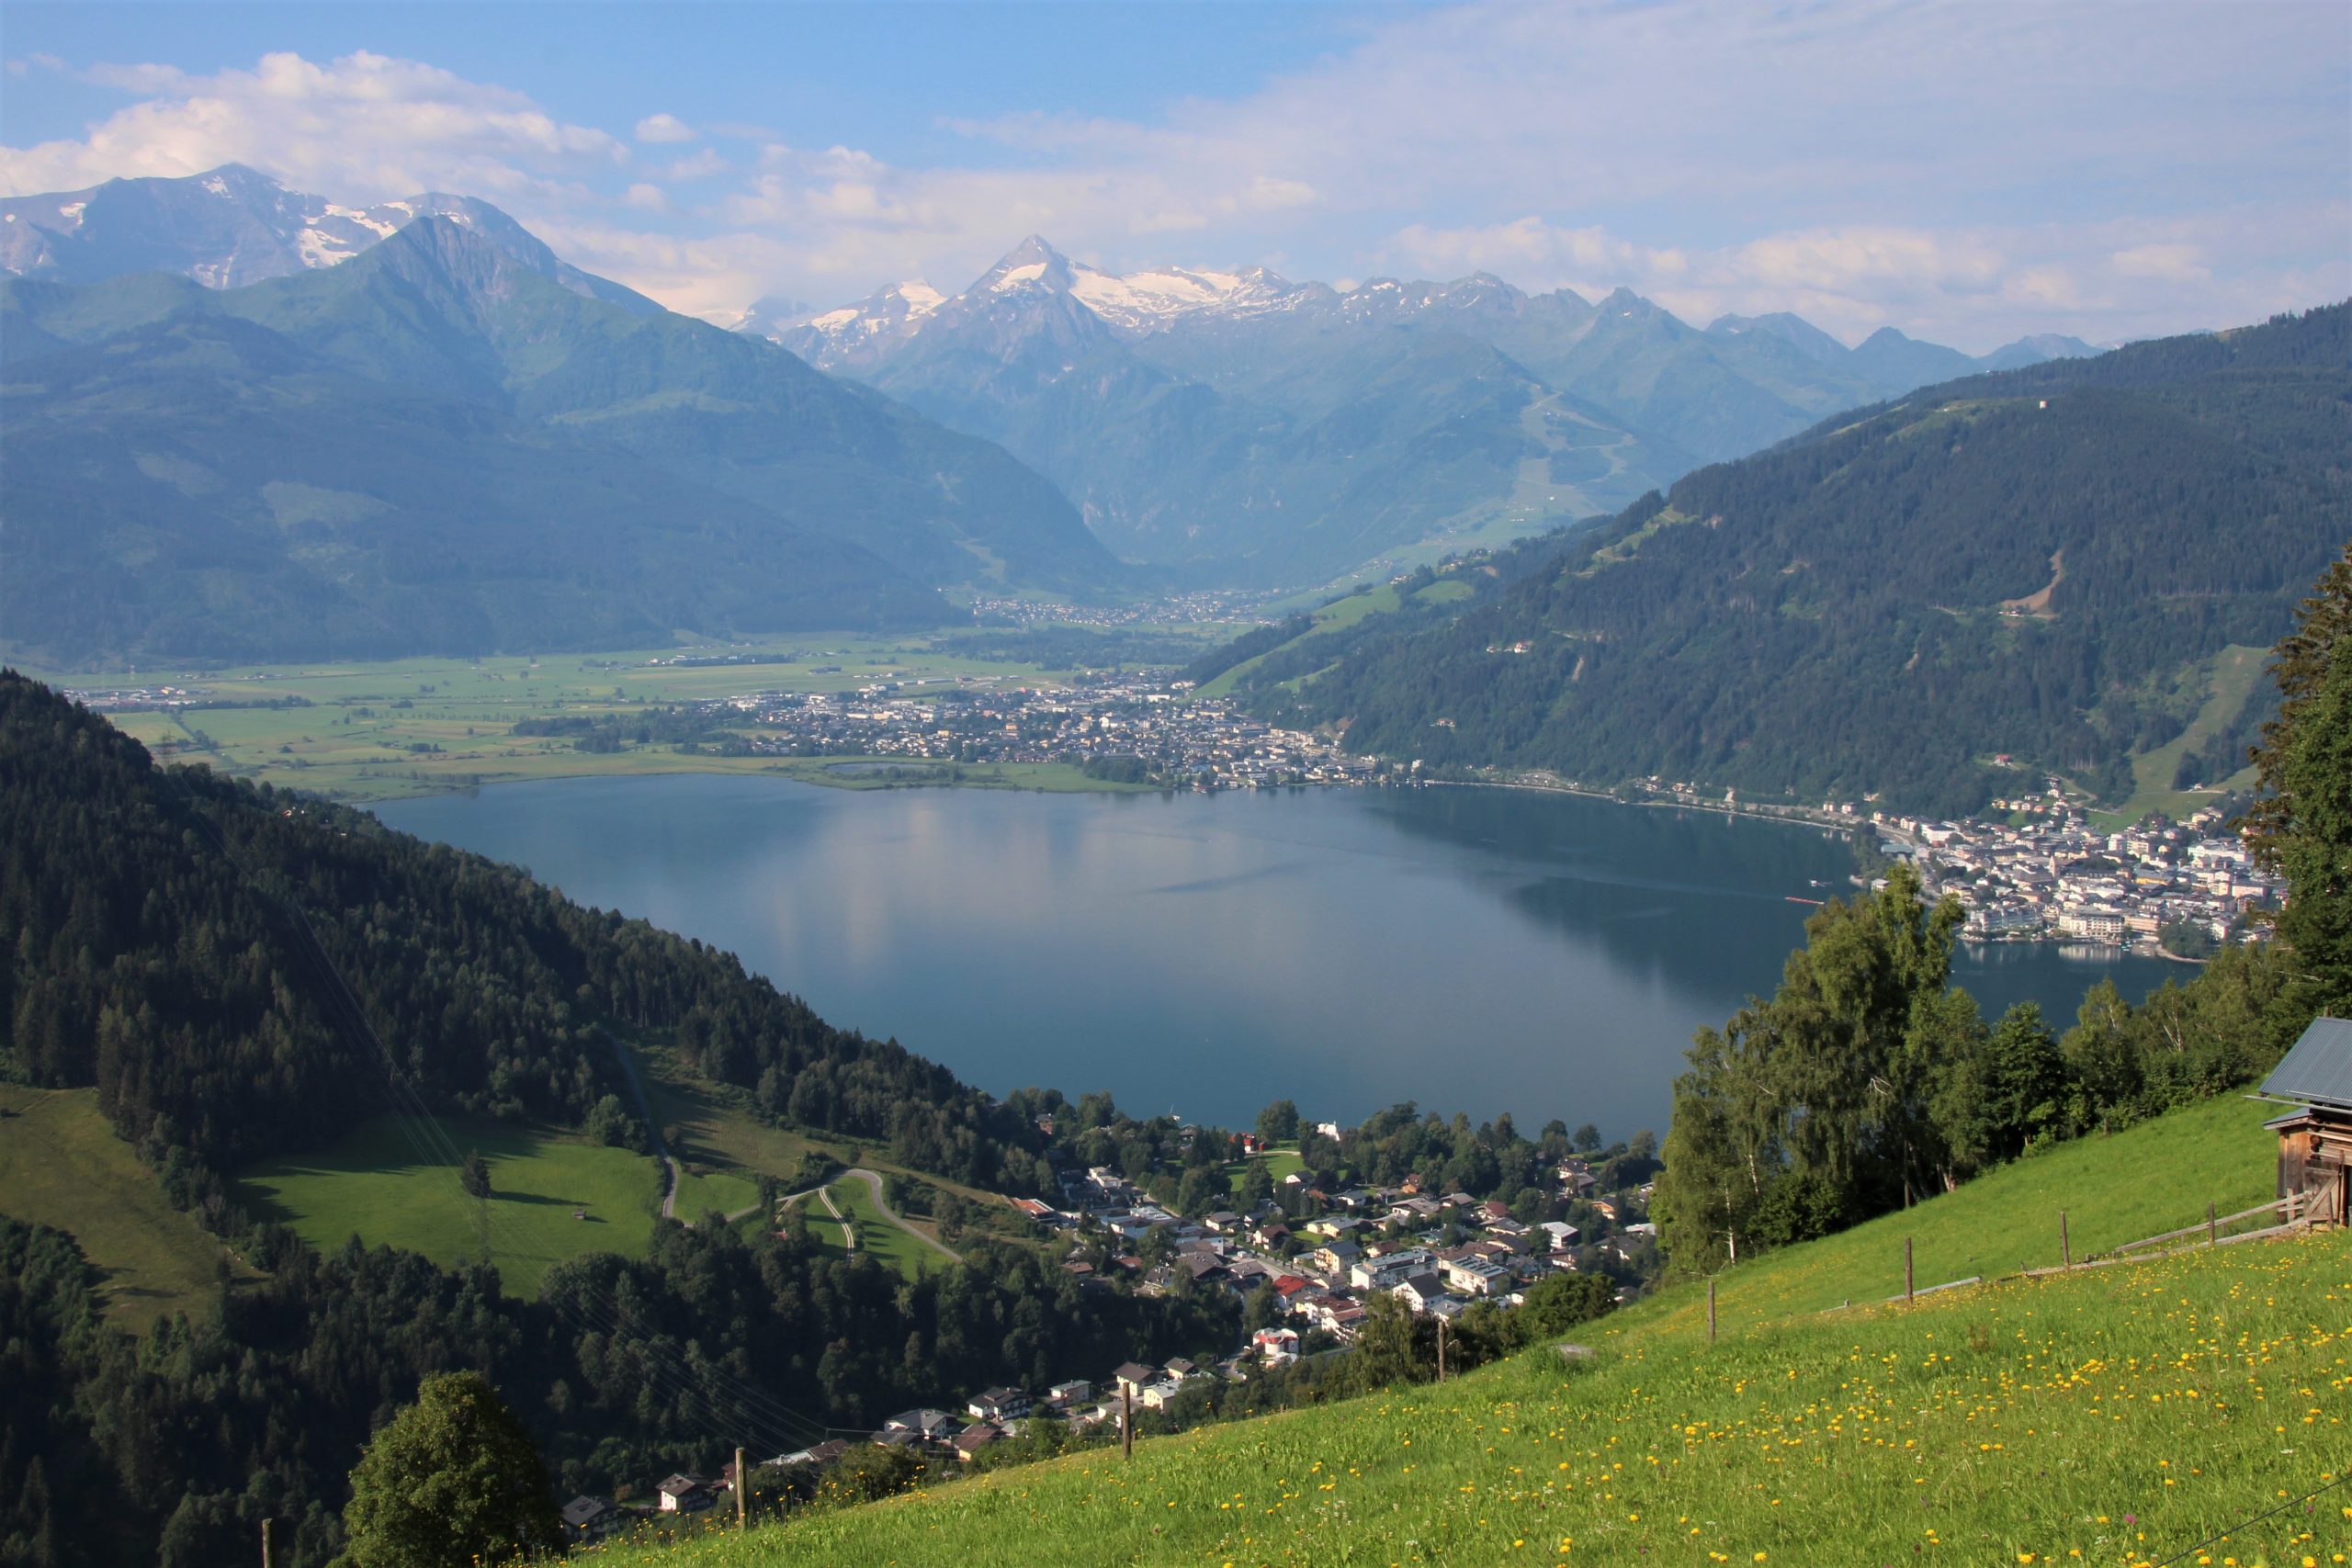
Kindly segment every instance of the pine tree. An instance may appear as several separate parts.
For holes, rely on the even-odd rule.
[[[2301,984],[2295,999],[2312,1012],[2352,1015],[2352,547],[2347,547],[2299,611],[2298,627],[2277,647],[2272,667],[2283,697],[2279,716],[2263,730],[2263,744],[2253,752],[2264,794],[2246,817],[2245,837],[2255,858],[2288,880],[2287,903],[2277,918],[2276,934],[2292,952]]]

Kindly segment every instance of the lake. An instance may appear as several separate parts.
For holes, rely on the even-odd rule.
[[[573,897],[720,945],[841,1025],[897,1040],[996,1093],[1026,1085],[1111,1091],[1125,1110],[1246,1127],[1268,1100],[1289,1097],[1314,1119],[1351,1122],[1396,1100],[1481,1121],[1507,1109],[1528,1130],[1555,1116],[1621,1136],[1645,1125],[1662,1133],[1690,1035],[1774,987],[1814,900],[1850,891],[1845,842],[1795,825],[1502,789],[1313,790],[1203,795],[1050,795],[945,788],[853,791],[737,775],[564,779],[390,803],[376,811],[390,825],[522,865]],[[1962,950],[1955,973],[1991,1013],[2029,998],[2063,1026],[2096,979],[2111,975],[2131,998],[2187,970],[2158,958],[2041,944]]]

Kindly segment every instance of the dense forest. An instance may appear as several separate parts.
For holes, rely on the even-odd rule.
[[[808,1127],[888,1141],[904,1163],[980,1186],[1034,1192],[1048,1179],[1036,1130],[899,1045],[837,1030],[718,950],[566,900],[517,870],[383,829],[370,817],[191,769],[159,770],[138,744],[29,681],[0,672],[0,1071],[34,1085],[97,1087],[101,1106],[126,1141],[153,1147],[177,1187],[217,1196],[220,1172],[266,1155],[326,1144],[390,1106],[394,1080],[429,1107],[576,1125],[619,1083],[613,1029],[665,1035],[698,1071],[752,1090],[762,1108]]]
[[[1997,753],[2068,775],[2109,800],[2132,792],[2131,757],[2178,736],[2205,698],[2197,670],[2225,646],[2269,647],[2287,628],[2295,597],[2341,545],[2352,475],[2342,440],[2352,401],[2352,306],[2337,305],[2230,333],[2169,340],[1947,384],[1837,421],[1769,452],[1695,472],[1613,521],[1464,579],[1484,589],[1458,616],[1368,617],[1349,646],[1316,639],[1311,664],[1272,657],[1241,682],[1262,714],[1346,728],[1351,748],[1447,766],[1538,766],[1602,785],[1653,774],[1778,798],[1864,797],[1938,814],[1974,810],[2015,774],[1987,765]],[[2210,745],[2190,770],[2208,774],[2230,759]]]
[[[2074,1027],[2056,1035],[2033,1004],[2017,1005],[1988,1028],[1972,998],[1950,983],[1951,956],[1962,912],[1954,901],[1927,908],[1915,872],[1898,864],[1878,891],[1849,903],[1833,901],[1807,922],[1807,945],[1792,954],[1775,995],[1750,1003],[1718,1031],[1701,1030],[1680,1078],[1653,1212],[1678,1269],[1710,1269],[1740,1253],[1810,1238],[1891,1210],[2049,1143],[2115,1127],[2249,1083],[2275,1063],[2314,1016],[2352,1014],[2352,547],[2346,547],[2304,603],[2271,663],[2282,705],[2254,755],[2260,789],[2245,823],[2249,851],[2288,884],[2271,942],[2224,947],[2188,986],[2165,985],[2134,1009],[2104,979],[2085,997]]]

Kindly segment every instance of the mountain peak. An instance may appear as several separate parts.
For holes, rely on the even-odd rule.
[[[502,304],[514,296],[517,274],[537,275],[540,270],[462,219],[444,214],[427,214],[415,219],[350,264],[359,275],[390,274],[431,292],[453,295],[479,320],[487,305]]]
[[[1057,292],[1069,292],[1077,278],[1071,263],[1041,237],[1032,233],[1003,256],[967,291],[969,295],[999,294],[1033,286]]]

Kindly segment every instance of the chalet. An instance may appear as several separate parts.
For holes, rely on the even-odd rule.
[[[967,1408],[969,1415],[978,1421],[1001,1424],[1022,1418],[1029,1414],[1033,1402],[1027,1393],[1015,1389],[1000,1387],[987,1390],[968,1402]]]
[[[1280,1364],[1298,1358],[1301,1338],[1295,1330],[1282,1327],[1269,1327],[1257,1330],[1252,1337],[1252,1348],[1268,1364]]]
[[[1329,1274],[1343,1275],[1360,1259],[1360,1250],[1354,1244],[1344,1240],[1333,1240],[1306,1256],[1314,1265]]]
[[[710,1508],[717,1500],[716,1491],[707,1481],[679,1472],[667,1477],[657,1484],[658,1509],[662,1512],[687,1513]]]
[[[2278,1195],[2296,1200],[2296,1213],[2324,1223],[2346,1224],[2352,1203],[2352,1020],[2316,1018],[2261,1087],[2261,1097],[2299,1104],[2301,1109],[2267,1124],[2279,1134]]]
[[[1048,1404],[1064,1409],[1085,1402],[1092,1397],[1093,1386],[1088,1380],[1073,1380],[1051,1386],[1046,1393]]]
[[[780,1468],[821,1468],[836,1461],[849,1451],[851,1445],[846,1438],[834,1438],[812,1447],[781,1455],[777,1459],[766,1461],[766,1465]]]
[[[985,1448],[1003,1439],[1007,1434],[1003,1429],[990,1423],[982,1422],[970,1427],[953,1440],[952,1446],[959,1461],[968,1463]]]
[[[909,1431],[923,1441],[943,1441],[953,1437],[962,1425],[956,1416],[946,1411],[924,1407],[903,1411],[887,1418],[883,1428],[884,1432]]]
[[[1389,1287],[1390,1292],[1406,1302],[1416,1313],[1429,1312],[1438,1300],[1447,1294],[1446,1289],[1434,1272],[1424,1272],[1414,1275]]]
[[[1509,1275],[1505,1269],[1488,1259],[1473,1255],[1446,1260],[1441,1265],[1440,1273],[1444,1282],[1455,1292],[1467,1295],[1497,1295],[1509,1291]]]
[[[1121,1365],[1114,1373],[1114,1385],[1129,1394],[1139,1395],[1158,1376],[1157,1369],[1130,1361]]]
[[[574,1498],[562,1508],[561,1515],[567,1539],[574,1543],[585,1543],[602,1540],[620,1529],[628,1519],[627,1513],[606,1499],[584,1495]]]

